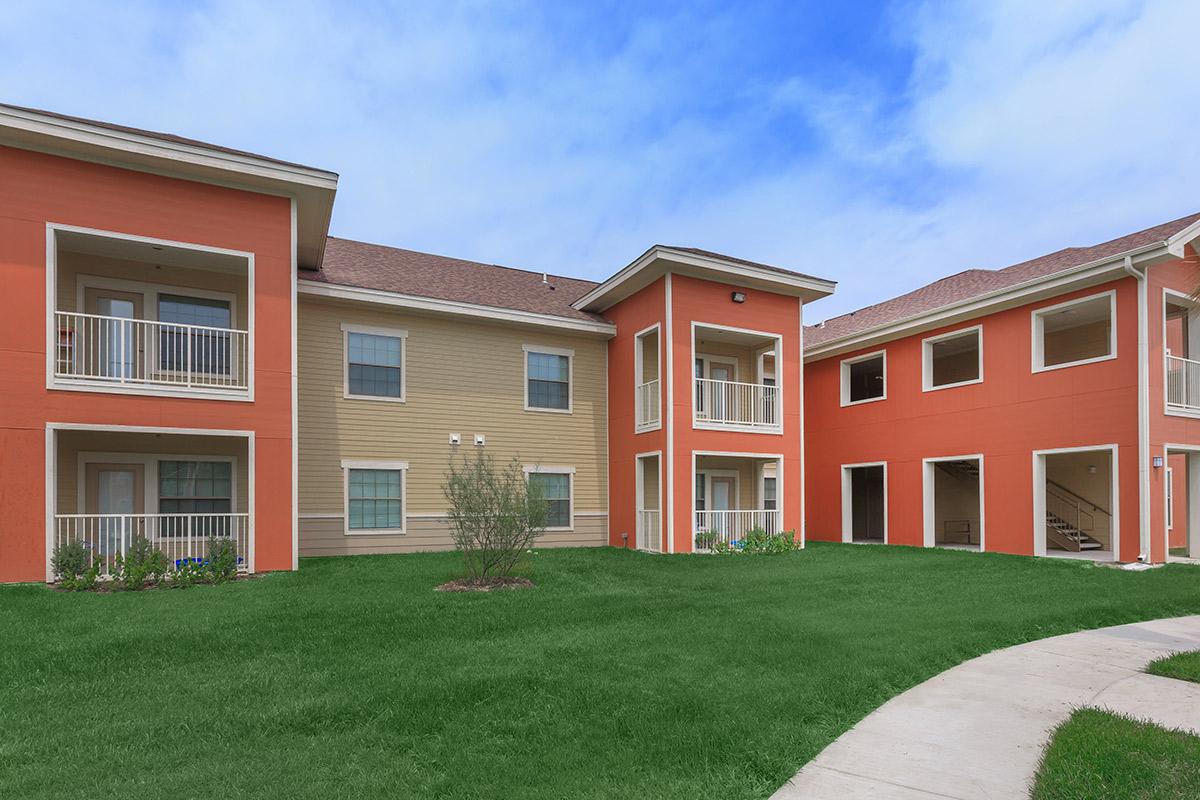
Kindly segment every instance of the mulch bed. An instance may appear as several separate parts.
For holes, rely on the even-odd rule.
[[[534,584],[528,578],[511,576],[493,577],[480,579],[466,578],[446,582],[436,587],[436,591],[445,592],[484,592],[502,590],[533,588]]]

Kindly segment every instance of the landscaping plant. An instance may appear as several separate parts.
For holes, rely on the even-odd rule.
[[[443,488],[448,504],[448,518],[455,546],[463,553],[467,577],[479,583],[510,577],[519,560],[545,530],[549,508],[538,485],[527,480],[520,461],[516,458],[500,469],[490,455],[480,452],[473,457],[467,456],[459,463],[451,461]]]
[[[153,546],[145,536],[140,534],[134,536],[124,554],[119,553],[115,556],[111,579],[115,587],[131,591],[136,591],[144,588],[148,585],[158,585],[168,572],[169,564],[167,557],[159,550]]]
[[[761,529],[753,529],[739,540],[729,543],[717,540],[712,546],[712,552],[720,554],[757,554],[768,555],[779,554],[799,550],[801,546],[794,531],[788,531],[776,533],[768,533]]]
[[[222,583],[234,579],[237,573],[238,559],[236,545],[232,539],[225,537],[209,536],[207,542],[207,551],[208,555],[207,570],[213,583]]]

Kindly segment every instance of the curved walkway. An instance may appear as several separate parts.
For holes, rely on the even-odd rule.
[[[774,795],[772,800],[856,800],[860,798],[895,798],[917,800],[932,798],[1027,800],[1041,756],[1052,730],[1079,706],[1095,706],[1200,734],[1200,685],[1143,673],[1148,662],[1177,651],[1200,649],[1200,619],[1199,615],[1125,625],[1059,636],[996,651],[961,664],[890,700],[829,746]]]

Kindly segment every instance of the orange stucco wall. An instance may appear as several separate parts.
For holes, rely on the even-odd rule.
[[[659,344],[660,376],[664,375],[666,367],[665,278],[660,278],[607,311],[605,316],[617,326],[617,334],[608,343],[609,456],[609,542],[615,546],[635,547],[637,498],[636,458],[639,453],[661,452],[663,489],[662,508],[666,508],[666,381],[660,379],[660,414],[664,425],[656,430],[635,434],[635,338],[637,333],[657,323],[660,327]]]
[[[1138,557],[1137,294],[1135,280],[1128,278],[857,351],[887,350],[887,399],[844,408],[840,406],[840,361],[857,353],[846,353],[807,364],[805,389],[808,535],[815,539],[841,541],[841,464],[887,461],[888,534],[891,544],[923,545],[922,458],[983,453],[986,550],[1023,554],[1034,552],[1033,507],[1033,450],[1116,444],[1119,448],[1120,560],[1134,560]],[[1031,370],[1031,313],[1034,309],[1108,290],[1116,290],[1117,359],[1036,373]],[[978,324],[983,326],[984,382],[930,392],[922,392],[922,338]]]
[[[801,359],[801,302],[796,298],[672,274],[671,299],[674,396],[674,538],[675,552],[689,552],[692,548],[693,481],[692,460],[694,451],[783,455],[784,477],[777,487],[782,506],[784,530],[802,531],[803,463],[803,443],[801,433],[802,388]],[[783,399],[783,434],[771,434],[693,429],[694,357],[692,346],[692,321],[782,335],[783,359],[776,372]],[[732,291],[746,292],[745,303],[731,302]]]
[[[4,314],[0,316],[0,538],[0,581],[42,580],[45,576],[46,423],[172,427],[254,431],[255,439],[256,568],[262,570],[292,567],[291,425],[291,216],[289,200],[20,150],[0,147],[0,275],[5,292]],[[255,256],[255,399],[253,403],[46,390],[46,224],[50,222],[254,252]]]
[[[1190,249],[1186,259],[1173,259],[1150,267],[1147,273],[1149,362],[1150,451],[1153,456],[1165,456],[1167,444],[1200,446],[1200,418],[1168,415],[1165,410],[1165,391],[1164,348],[1168,342],[1164,322],[1164,295],[1168,289],[1190,296],[1200,284],[1200,256]],[[1150,536],[1152,560],[1160,561],[1165,557],[1167,542],[1165,500],[1166,494],[1166,469],[1153,467],[1150,471]],[[1186,533],[1186,515],[1187,501],[1184,460],[1179,458],[1175,472],[1176,504],[1176,525],[1172,533],[1172,546],[1183,546]],[[1180,341],[1170,342],[1176,355],[1181,354]],[[1187,356],[1192,359],[1200,358],[1200,354],[1192,352]]]

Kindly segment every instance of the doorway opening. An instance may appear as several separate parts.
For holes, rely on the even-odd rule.
[[[924,463],[924,546],[982,551],[984,532],[983,462],[982,455],[926,459]]]
[[[886,462],[846,465],[842,466],[842,538],[843,542],[866,543],[887,543],[887,499]]]
[[[1118,530],[1115,512],[1116,482],[1115,445],[1102,448],[1035,452],[1035,521],[1036,529],[1035,550],[1037,554],[1100,560],[1114,560],[1117,547]]]

